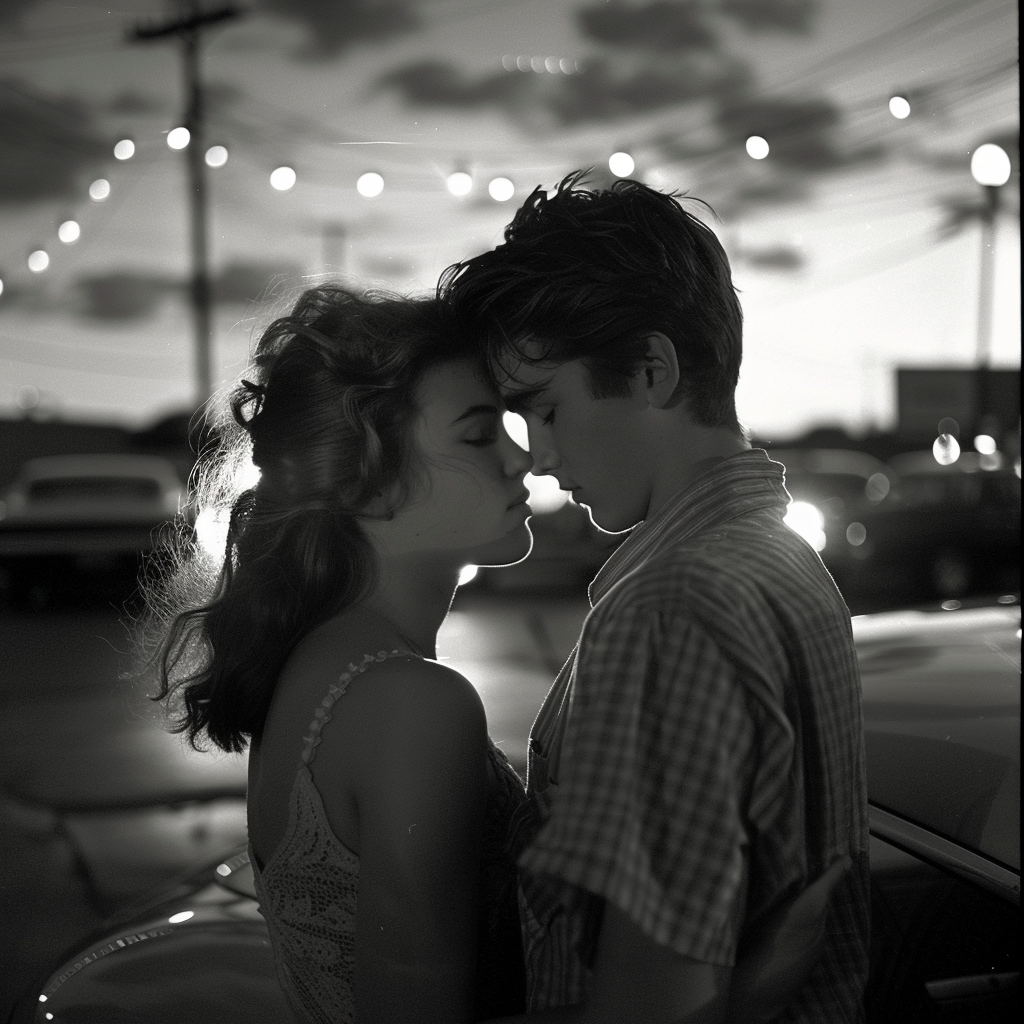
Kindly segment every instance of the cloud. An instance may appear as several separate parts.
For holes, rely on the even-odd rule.
[[[27,10],[36,5],[37,0],[1,0],[0,5],[0,31],[20,28],[23,15]]]
[[[609,46],[660,53],[696,50],[709,50],[717,48],[718,40],[714,25],[708,14],[707,5],[700,0],[657,0],[642,6],[630,6],[619,1],[598,4],[580,9],[577,13],[578,24],[586,37]]]
[[[807,33],[811,31],[814,17],[820,5],[818,0],[720,0],[720,6],[723,12],[733,17],[750,31],[767,31],[771,30],[795,33]]]
[[[101,168],[109,159],[113,142],[97,128],[85,106],[75,99],[64,97],[49,97],[27,86],[9,79],[0,82],[0,204],[70,198],[80,195],[84,179]]]
[[[258,0],[262,9],[302,24],[307,30],[306,43],[296,56],[320,60],[331,59],[361,43],[382,42],[415,29],[421,25],[414,0]]]
[[[804,100],[747,95],[731,97],[718,103],[714,119],[725,147],[742,147],[748,137],[756,135],[766,139],[770,147],[770,159],[776,164],[790,170],[820,172],[883,158],[885,151],[881,145],[844,150],[837,137],[842,118],[841,109],[829,100],[816,98]]]
[[[452,64],[439,60],[425,60],[410,64],[381,76],[376,84],[379,89],[395,89],[409,104],[464,109],[493,106],[510,111],[515,110],[532,90],[534,77],[518,73],[501,72],[472,79]]]
[[[637,70],[620,68],[609,61],[590,61],[584,74],[564,77],[545,98],[547,107],[562,125],[570,125],[628,117],[733,92],[749,82],[749,69],[743,61],[724,54],[687,54],[668,61],[648,64]]]
[[[802,269],[806,263],[806,256],[797,248],[781,244],[762,247],[744,247],[736,253],[734,259],[758,270],[791,272]]]

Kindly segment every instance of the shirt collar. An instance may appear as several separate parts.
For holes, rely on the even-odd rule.
[[[590,603],[593,607],[618,582],[648,559],[652,552],[666,544],[681,542],[710,527],[759,509],[772,508],[784,509],[791,500],[784,486],[784,466],[770,460],[766,452],[760,449],[750,449],[719,461],[680,492],[652,517],[634,528],[627,539],[616,549],[595,577],[589,588]]]

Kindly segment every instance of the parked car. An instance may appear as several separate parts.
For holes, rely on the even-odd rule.
[[[160,532],[184,512],[181,523],[188,524],[186,494],[173,462],[165,458],[138,454],[102,453],[40,457],[25,462],[17,478],[0,499],[0,559],[16,599],[36,606],[45,603],[55,589],[80,576],[138,571],[138,553],[150,550],[159,540]]]
[[[856,617],[854,629],[863,682],[868,777],[873,908],[872,971],[866,1000],[869,1024],[988,1021],[1018,1021],[1020,860],[1019,847],[1020,606],[1013,597],[974,608],[913,610]],[[257,907],[247,853],[239,848],[119,915],[60,959],[51,972],[20,999],[11,1023],[164,1021],[283,1022],[291,1020],[276,982],[267,932]]]
[[[906,453],[891,460],[894,484],[881,500],[848,507],[844,515],[825,524],[826,543],[821,555],[851,607],[893,605],[939,599],[961,599],[967,596],[994,595],[1020,589],[1021,480],[1014,470],[997,458],[965,451],[953,465],[940,465],[930,451]]]

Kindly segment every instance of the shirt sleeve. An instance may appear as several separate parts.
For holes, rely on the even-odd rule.
[[[524,871],[551,876],[612,902],[655,941],[693,959],[722,966],[733,964],[742,913],[744,858],[749,841],[743,805],[750,794],[749,765],[755,730],[734,668],[702,625],[684,616],[618,608],[611,622],[591,621],[582,643],[549,818],[519,860]]]

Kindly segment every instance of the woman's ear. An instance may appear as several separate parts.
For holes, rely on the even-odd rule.
[[[673,399],[679,384],[680,375],[678,359],[673,342],[661,332],[654,332],[647,337],[647,350],[641,370],[648,403],[655,408],[664,409],[671,408],[675,403]]]

